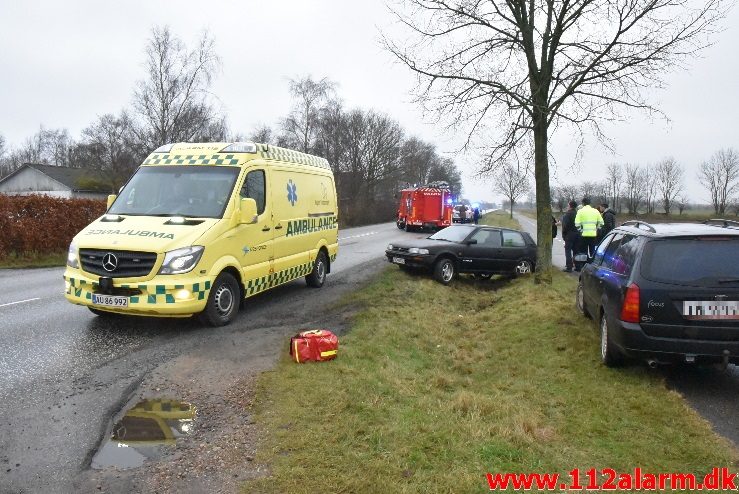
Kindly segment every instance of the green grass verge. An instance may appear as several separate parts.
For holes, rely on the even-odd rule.
[[[55,267],[64,266],[66,262],[67,252],[60,253],[44,254],[30,252],[21,254],[11,253],[10,255],[0,258],[0,268],[30,268]]]
[[[479,219],[480,224],[516,229],[521,230],[520,223],[514,218],[510,218],[509,213],[500,211],[494,211],[485,214]]]
[[[637,466],[652,472],[708,472],[713,466],[737,466],[738,452],[722,439],[674,392],[668,391],[658,373],[639,364],[613,371],[599,363],[599,341],[592,323],[578,315],[573,307],[574,279],[555,273],[553,286],[534,285],[531,279],[485,282],[462,278],[447,288],[422,275],[409,275],[390,267],[372,285],[349,297],[349,305],[363,308],[355,318],[351,332],[341,338],[339,358],[329,363],[297,365],[285,356],[274,371],[265,373],[258,382],[256,416],[266,432],[256,460],[268,465],[270,476],[245,483],[243,492],[484,492],[486,472],[567,472],[574,468],[611,468],[626,472]]]

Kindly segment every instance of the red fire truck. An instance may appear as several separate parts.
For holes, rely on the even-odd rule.
[[[452,196],[449,190],[444,187],[428,187],[409,188],[401,190],[400,199],[396,221],[398,228],[408,231],[427,229],[437,230],[451,225],[453,209]]]

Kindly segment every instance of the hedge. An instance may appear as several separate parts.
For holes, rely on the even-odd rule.
[[[56,198],[42,195],[12,196],[0,195],[0,260],[11,254],[22,255],[27,253],[48,254],[64,252],[74,236],[83,228],[106,211],[106,202],[101,200]]]

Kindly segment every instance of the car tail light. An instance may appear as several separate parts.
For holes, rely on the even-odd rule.
[[[623,322],[637,323],[639,322],[640,310],[640,290],[638,284],[632,283],[627,289],[625,295],[620,318]]]

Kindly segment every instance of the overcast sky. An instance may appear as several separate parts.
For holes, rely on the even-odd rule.
[[[117,112],[130,105],[134,83],[143,77],[144,47],[154,25],[167,25],[191,47],[205,28],[214,36],[223,67],[212,88],[227,114],[233,132],[248,133],[261,123],[275,126],[290,108],[286,79],[309,74],[316,78],[328,77],[339,84],[338,92],[347,107],[375,108],[397,119],[407,132],[437,143],[439,151],[455,159],[464,173],[465,196],[472,200],[499,199],[488,183],[474,178],[477,158],[474,154],[460,155],[454,151],[465,136],[444,133],[423,118],[410,93],[416,82],[414,76],[379,47],[379,30],[393,33],[397,28],[381,0],[327,0],[211,1],[206,3],[187,0],[171,1],[22,1],[0,0],[0,132],[11,146],[18,146],[42,125],[47,128],[67,128],[74,138],[99,115]],[[700,163],[721,147],[739,147],[739,87],[736,48],[739,44],[739,9],[734,9],[724,23],[725,30],[716,37],[716,44],[691,64],[690,69],[669,75],[670,88],[656,93],[653,100],[672,120],[651,122],[639,112],[631,115],[628,122],[605,126],[617,153],[612,155],[594,140],[587,144],[581,166],[573,169],[574,143],[566,131],[555,136],[552,149],[557,162],[554,183],[569,183],[602,178],[604,165],[611,162],[653,163],[666,156],[674,156],[686,169],[686,188],[692,198],[707,203],[708,195],[694,177]]]

